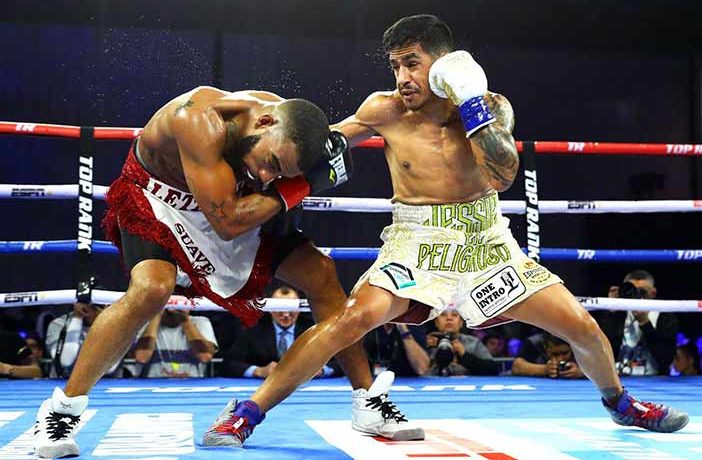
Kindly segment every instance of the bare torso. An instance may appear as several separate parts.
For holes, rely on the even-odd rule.
[[[201,131],[205,142],[217,144],[220,151],[224,152],[227,147],[239,137],[238,126],[246,122],[247,113],[235,110],[242,102],[250,102],[280,100],[277,96],[268,93],[249,91],[229,92],[210,87],[198,87],[171,100],[156,112],[146,125],[139,139],[138,148],[140,157],[149,172],[161,181],[183,190],[189,190],[183,171],[179,148],[173,133],[174,115],[183,110],[190,111],[190,119],[194,121],[189,129]],[[197,113],[202,115],[198,121]]]
[[[357,131],[354,126],[361,124],[383,137],[385,142],[385,154],[391,176],[393,188],[393,201],[409,204],[432,204],[458,202],[474,200],[494,191],[478,166],[461,120],[455,108],[447,104],[443,115],[433,119],[420,112],[407,110],[397,92],[379,92],[370,96],[362,106],[356,116],[342,122],[336,126],[353,139]]]
[[[401,101],[394,93],[388,96],[379,96],[387,100],[382,103],[392,109],[393,116],[385,123],[374,128],[385,140],[385,153],[393,184],[393,200],[409,204],[427,204],[457,202],[473,200],[492,192],[492,188],[483,177],[476,163],[462,123],[456,111],[449,112],[443,121],[432,120],[418,112],[412,112],[405,109]]]

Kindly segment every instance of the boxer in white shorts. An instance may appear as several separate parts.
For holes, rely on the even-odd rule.
[[[377,260],[361,278],[358,285],[368,284],[381,287],[398,297],[413,300],[409,311],[395,321],[410,323],[424,322],[435,318],[447,307],[456,308],[464,319],[467,326],[477,328],[490,326],[510,320],[499,315],[543,288],[563,281],[543,267],[524,255],[508,228],[509,220],[501,215],[497,194],[493,193],[470,202],[436,205],[406,205],[398,202],[393,205],[393,224],[385,228],[381,236],[384,243]],[[422,304],[432,308],[421,308]]]
[[[383,231],[384,245],[377,262],[356,285],[341,316],[326,319],[297,339],[289,351],[295,360],[285,358],[251,398],[268,406],[275,405],[316,372],[335,352],[359,340],[367,332],[389,321],[421,322],[437,315],[440,310],[454,303],[470,326],[486,326],[488,321],[517,320],[540,327],[569,342],[580,367],[601,391],[603,404],[615,423],[665,432],[678,431],[688,422],[687,414],[669,407],[637,400],[624,390],[615,369],[611,346],[597,324],[554,274],[522,255],[498,210],[496,194],[510,188],[518,172],[519,158],[513,135],[514,113],[506,97],[489,91],[485,72],[467,51],[455,51],[451,31],[441,20],[428,14],[402,18],[384,32],[383,45],[396,81],[396,90],[375,92],[364,101],[354,115],[334,126],[348,138],[353,146],[374,135],[382,135],[394,192],[393,224]]]

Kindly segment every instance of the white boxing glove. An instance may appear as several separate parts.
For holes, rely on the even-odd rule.
[[[436,60],[432,65],[429,72],[429,82],[432,92],[439,97],[450,99],[458,108],[468,135],[472,134],[479,129],[495,121],[483,99],[488,89],[487,79],[484,70],[467,51],[459,50],[447,54]]]

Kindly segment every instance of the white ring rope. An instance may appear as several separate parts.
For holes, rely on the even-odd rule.
[[[603,309],[621,311],[654,311],[677,312],[702,312],[702,300],[670,300],[648,299],[627,299],[600,297],[579,297],[578,299],[586,309],[591,310]],[[0,308],[21,307],[41,305],[62,305],[71,304],[76,301],[76,290],[32,291],[0,294]],[[166,306],[170,308],[204,311],[227,311],[208,300],[199,298],[191,300],[181,296],[172,296]],[[270,299],[265,299],[264,311],[310,311],[306,299]],[[93,290],[92,295],[93,303],[106,305],[114,302],[125,293],[117,291]]]
[[[0,308],[36,306],[54,306],[71,304],[76,302],[76,289],[63,289],[65,290],[32,291],[9,293],[0,293]],[[173,295],[165,306],[169,308],[205,311],[220,311],[225,312],[226,310],[207,299],[202,298],[190,299],[183,296]],[[277,311],[309,311],[307,299],[279,299],[267,298],[263,310],[268,312]],[[107,305],[113,303],[123,296],[125,292],[101,290],[93,290],[91,298],[94,304]]]
[[[539,212],[547,214],[567,213],[572,214],[623,213],[698,212],[702,212],[702,200],[658,200],[624,201],[540,200],[539,205]],[[391,200],[380,198],[319,197],[307,197],[303,202],[304,209],[314,211],[334,211],[379,213],[392,211]],[[18,184],[0,184],[0,199],[75,199],[78,195],[78,185],[40,185]],[[525,214],[525,202],[516,200],[506,200],[501,202],[502,211],[507,214]],[[93,198],[103,200],[108,187],[95,185],[93,191]]]
[[[76,199],[78,196],[78,184],[45,185],[37,184],[0,184],[0,199]],[[93,199],[104,199],[108,187],[100,185],[93,185]]]

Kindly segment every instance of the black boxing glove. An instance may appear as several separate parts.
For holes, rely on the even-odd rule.
[[[353,165],[348,140],[340,131],[331,131],[321,160],[309,170],[301,175],[290,178],[281,177],[270,183],[271,189],[275,191],[280,199],[285,212],[300,204],[305,197],[325,191],[347,182],[351,177],[353,170]]]

